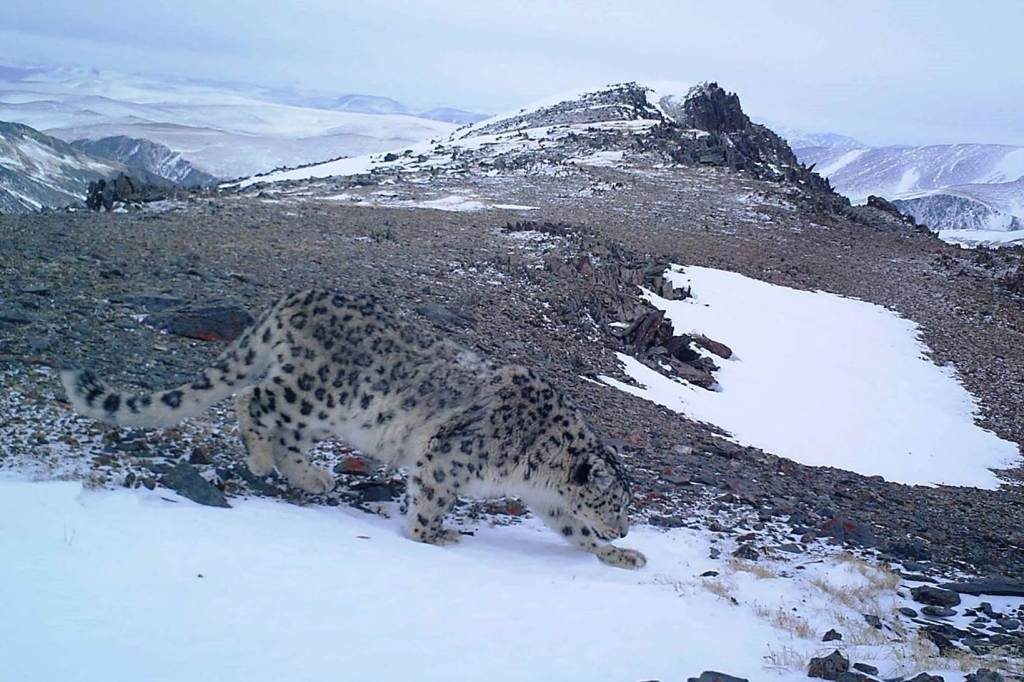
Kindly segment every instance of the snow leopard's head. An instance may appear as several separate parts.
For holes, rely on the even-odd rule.
[[[570,472],[569,491],[574,500],[572,506],[574,514],[591,524],[593,530],[602,540],[612,540],[626,536],[629,529],[628,510],[631,499],[630,487],[617,453],[611,446],[596,444],[573,465]]]

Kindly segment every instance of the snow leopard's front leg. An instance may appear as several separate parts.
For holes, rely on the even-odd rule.
[[[568,542],[587,552],[594,554],[600,561],[609,565],[626,569],[639,569],[646,565],[646,558],[641,552],[632,549],[616,547],[601,539],[590,525],[574,516],[563,507],[549,506],[537,509],[538,513],[548,526],[558,533]]]
[[[415,465],[409,476],[407,487],[408,502],[407,535],[410,539],[430,544],[445,545],[457,542],[462,538],[457,531],[443,528],[444,516],[450,511],[456,501],[458,489],[466,483],[462,467],[453,467],[443,451],[443,446],[430,448]]]

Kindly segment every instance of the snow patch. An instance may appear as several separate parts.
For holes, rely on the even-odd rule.
[[[602,377],[605,383],[684,414],[689,418],[718,425],[734,435],[737,440],[805,464],[835,467],[909,484],[940,484],[997,488],[1000,481],[991,470],[1018,463],[1019,447],[976,425],[977,402],[959,383],[953,370],[930,362],[916,324],[876,305],[821,292],[802,291],[765,283],[732,272],[689,266],[682,272],[673,269],[666,274],[677,288],[692,287],[693,298],[681,301],[666,300],[648,292],[647,299],[671,320],[677,333],[702,333],[731,347],[735,354],[731,360],[718,359],[720,391],[708,391],[667,377],[620,353],[625,370],[640,386]]]
[[[478,529],[458,545],[441,548],[415,543],[401,536],[399,518],[385,519],[347,508],[302,507],[266,500],[235,501],[232,510],[198,506],[167,491],[86,491],[72,482],[36,483],[0,478],[0,600],[5,607],[0,629],[6,680],[100,682],[145,678],[148,682],[290,680],[344,679],[486,680],[678,680],[715,668],[754,680],[804,681],[807,657],[822,650],[821,633],[840,622],[861,623],[863,610],[888,614],[902,602],[890,585],[872,597],[872,606],[842,604],[817,585],[861,588],[885,575],[835,556],[807,556],[801,571],[789,571],[784,562],[762,561],[755,570],[707,556],[716,540],[708,530],[635,528],[627,543],[647,553],[649,566],[638,573],[611,568],[574,549],[532,518],[517,526]],[[894,660],[892,645],[884,639],[873,647],[836,642],[859,660],[874,660],[887,676],[918,671]],[[767,669],[780,652],[795,653],[794,669]],[[989,598],[997,610],[1013,600]],[[721,573],[713,579],[699,577],[709,569]]]

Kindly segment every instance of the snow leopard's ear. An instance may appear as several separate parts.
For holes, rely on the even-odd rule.
[[[602,461],[596,458],[590,458],[574,467],[572,474],[572,482],[579,485],[594,485],[600,488],[605,488],[609,486],[613,479],[611,473]]]

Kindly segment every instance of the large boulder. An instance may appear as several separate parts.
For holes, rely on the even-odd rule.
[[[238,306],[224,303],[202,306],[186,307],[151,315],[146,318],[147,323],[169,333],[205,341],[215,341],[230,342],[239,336],[245,329],[253,324],[255,320],[246,310]]]

